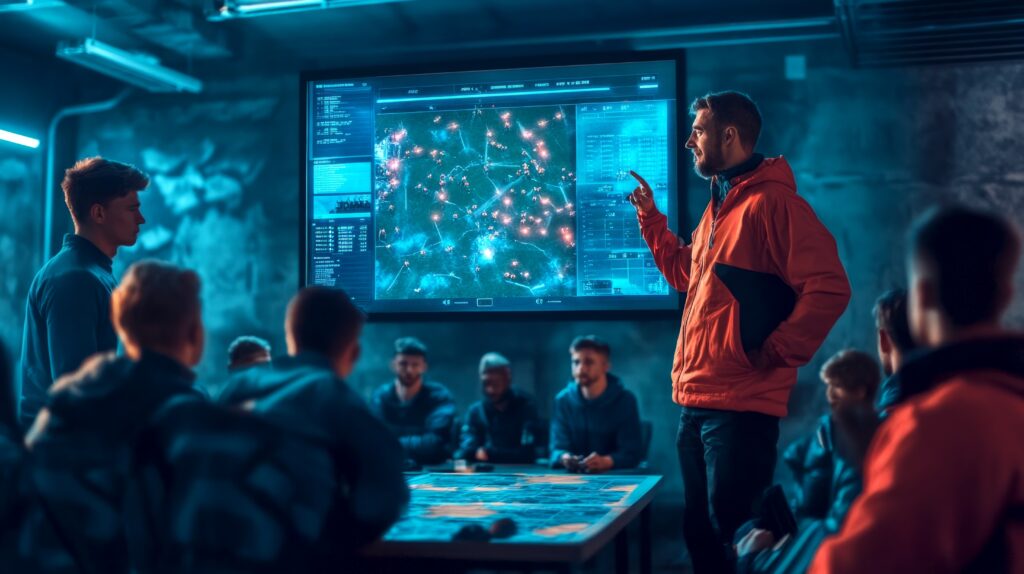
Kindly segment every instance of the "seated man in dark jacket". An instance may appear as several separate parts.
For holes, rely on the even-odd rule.
[[[840,409],[871,408],[880,382],[879,364],[868,354],[854,350],[848,349],[839,352],[823,365],[820,376],[825,386],[830,412],[822,417],[815,433],[795,442],[786,449],[783,458],[792,471],[798,487],[796,498],[793,505],[797,518],[815,518],[824,519],[832,510],[835,494],[832,490],[836,467],[841,461],[835,457],[835,444],[832,413]]]
[[[487,353],[481,359],[479,369],[482,389],[485,399],[475,403],[469,408],[461,432],[460,448],[456,455],[456,459],[502,463],[531,463],[535,460],[538,417],[536,407],[532,397],[514,388],[511,384],[511,366],[507,358],[497,353]]]
[[[875,317],[877,329],[878,352],[886,379],[881,383],[876,399],[876,405],[880,414],[884,414],[898,390],[893,387],[894,374],[900,370],[905,359],[918,348],[910,332],[907,304],[907,293],[905,289],[895,289],[886,292],[877,299],[873,310]]]
[[[219,397],[218,401],[249,409],[285,427],[317,437],[329,444],[347,490],[347,524],[342,524],[345,539],[336,541],[339,545],[358,547],[379,537],[397,520],[410,497],[402,474],[403,460],[401,446],[383,424],[372,415],[365,402],[345,382],[360,354],[359,338],[365,318],[343,290],[323,287],[306,287],[294,297],[288,307],[285,329],[289,356],[276,360],[267,367],[244,370]]]
[[[269,343],[263,339],[252,336],[239,336],[228,346],[228,376],[213,394],[220,403],[231,404],[231,399],[238,391],[237,387],[247,385],[257,379],[256,374],[248,371],[266,369],[271,366],[271,348]]]
[[[111,296],[112,321],[127,356],[94,355],[77,371],[60,378],[51,389],[48,404],[40,412],[25,440],[33,455],[38,487],[65,535],[73,539],[82,565],[87,571],[122,572],[128,569],[127,551],[120,525],[120,501],[128,476],[127,459],[137,437],[160,407],[173,397],[200,396],[193,386],[195,376],[191,369],[200,361],[204,346],[204,332],[200,312],[200,283],[196,273],[153,260],[133,264]],[[74,477],[89,476],[88,482],[76,483]],[[88,517],[79,514],[84,507],[89,509]]]
[[[864,352],[848,349],[835,354],[823,366],[819,375],[825,385],[830,412],[822,417],[814,434],[796,442],[786,449],[783,458],[792,471],[798,487],[793,507],[800,528],[793,540],[776,549],[768,548],[776,542],[769,531],[740,529],[745,534],[738,546],[740,557],[737,570],[741,572],[802,572],[807,568],[817,548],[826,535],[837,532],[853,502],[860,493],[862,484],[859,468],[837,446],[835,415],[838,411],[871,410],[880,381],[880,367],[874,358]]]
[[[609,374],[611,349],[607,343],[592,335],[575,338],[570,347],[573,381],[556,396],[551,427],[551,466],[577,472],[601,472],[613,469],[633,468],[639,464],[643,456],[643,443],[640,417],[636,398],[616,376]]]
[[[391,364],[396,379],[380,386],[374,393],[371,400],[371,409],[391,430],[398,438],[404,448],[407,458],[417,465],[442,463],[451,455],[451,437],[456,408],[450,392],[440,383],[425,381],[424,376],[428,367],[426,346],[414,337],[399,338],[395,343],[395,354]]]

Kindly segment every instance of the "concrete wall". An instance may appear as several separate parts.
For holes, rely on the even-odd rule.
[[[32,278],[42,260],[43,210],[46,132],[49,120],[57,110],[77,96],[78,91],[64,74],[64,67],[43,65],[32,57],[0,47],[0,76],[3,80],[3,88],[0,92],[0,128],[41,140],[43,145],[35,149],[0,141],[0,263],[0,342],[15,361],[20,351],[26,294]],[[62,208],[62,202],[58,200],[58,207]]]

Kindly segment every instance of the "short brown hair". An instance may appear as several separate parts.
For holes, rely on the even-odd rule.
[[[271,349],[270,343],[261,338],[253,336],[239,336],[228,346],[228,365],[229,369],[233,368],[238,365],[247,363],[252,360],[259,357],[270,357]]]
[[[161,348],[174,347],[187,340],[200,318],[200,279],[194,271],[180,268],[171,264],[154,260],[142,260],[131,265],[112,295],[112,320],[122,338],[142,348]]]
[[[916,346],[910,330],[907,303],[907,293],[905,289],[894,289],[884,293],[876,300],[873,310],[877,328],[886,332],[898,351],[905,353],[912,351]]]
[[[286,330],[299,351],[312,351],[331,356],[346,349],[358,336],[365,319],[363,312],[353,303],[350,296],[343,289],[320,286],[309,286],[299,291],[292,299],[288,307],[286,321]]]
[[[736,127],[740,140],[744,147],[753,149],[759,138],[762,125],[762,118],[758,107],[748,95],[737,91],[725,91],[721,92],[710,92],[695,99],[690,106],[690,115],[695,115],[701,110],[708,110],[712,121],[715,125],[723,127],[729,125]]]
[[[1012,221],[1000,214],[955,204],[931,209],[915,221],[910,232],[910,256],[932,273],[941,309],[954,326],[963,327],[998,320],[1004,311],[1013,287],[1013,280],[1021,249],[1021,238]]]
[[[111,200],[125,196],[134,191],[140,191],[148,187],[150,181],[148,176],[134,166],[96,156],[82,159],[66,170],[61,186],[64,192],[66,203],[74,221],[79,224],[88,220],[88,215],[92,206],[96,204],[106,205]]]
[[[853,349],[843,349],[827,360],[822,367],[820,373],[821,379],[827,383],[836,385],[844,389],[853,390],[861,388],[865,389],[865,400],[873,401],[881,379],[881,368],[875,358],[864,352]]]
[[[578,352],[584,349],[589,349],[599,353],[609,359],[611,354],[611,349],[609,344],[595,335],[585,335],[574,338],[570,346],[570,352]]]
[[[395,355],[410,355],[423,357],[426,361],[428,352],[427,346],[421,341],[414,337],[403,337],[395,340]]]

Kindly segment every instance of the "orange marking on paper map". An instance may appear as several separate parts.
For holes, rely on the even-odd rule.
[[[488,508],[482,504],[466,504],[464,505],[435,505],[430,507],[426,518],[481,518],[494,515],[497,512]]]
[[[440,487],[429,484],[412,484],[408,487],[413,490],[420,490],[438,492],[456,492],[458,487]]]
[[[535,475],[524,477],[525,482],[529,484],[584,484],[585,480],[581,476],[565,475]]]
[[[587,523],[570,523],[566,524],[558,525],[536,529],[532,532],[536,535],[544,537],[552,537],[567,534],[572,534],[581,532],[588,528],[591,525]]]

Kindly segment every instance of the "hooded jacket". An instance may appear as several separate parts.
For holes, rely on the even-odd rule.
[[[894,377],[890,411],[871,442],[865,462],[863,494],[853,505],[841,531],[821,546],[810,571],[816,573],[869,572],[1024,572],[1024,442],[1019,437],[1024,436],[1024,336],[998,336],[955,343],[910,357]]]
[[[225,404],[245,407],[284,427],[320,438],[330,445],[336,462],[348,485],[350,522],[344,531],[360,538],[344,542],[353,546],[360,546],[382,535],[400,515],[409,499],[409,492],[403,477],[403,457],[401,447],[382,422],[373,416],[363,399],[332,371],[328,359],[319,353],[305,352],[297,355],[275,359],[271,365],[247,369],[232,377],[232,386],[220,394],[218,401]]]
[[[790,390],[796,381],[796,369],[809,361],[849,302],[850,288],[832,236],[815,215],[808,203],[797,195],[793,173],[783,157],[763,159],[758,167],[729,180],[729,191],[720,205],[710,201],[688,246],[667,227],[667,217],[655,210],[638,216],[642,233],[661,272],[672,287],[687,294],[672,368],[673,400],[683,406],[764,413],[784,417]],[[754,350],[761,354],[769,366],[761,371],[753,367],[748,357]],[[718,186],[717,178],[712,178],[712,191]]]
[[[484,448],[487,454],[487,460],[496,463],[533,463],[536,459],[539,433],[537,409],[533,398],[511,386],[507,391],[505,410],[500,410],[489,400],[476,401],[468,410],[460,434],[460,447],[455,455],[456,459],[476,460],[476,451],[480,448]]]
[[[421,464],[437,464],[445,461],[452,453],[452,429],[455,417],[455,407],[453,399],[446,387],[439,383],[428,381],[424,381],[421,389],[411,401],[404,403],[399,399],[394,387],[394,382],[385,383],[376,389],[370,401],[370,407],[374,414],[384,422],[399,440],[405,450],[406,456]]]
[[[608,385],[605,392],[595,399],[589,400],[583,397],[577,384],[572,380],[555,398],[550,434],[552,467],[560,467],[560,457],[566,453],[585,457],[592,452],[612,457],[616,469],[636,467],[644,458],[641,424],[636,396],[623,385],[620,379],[614,375],[607,374]]]
[[[125,535],[122,528],[121,499],[129,482],[131,454],[138,436],[146,427],[158,409],[175,397],[188,396],[200,399],[202,395],[192,387],[195,377],[192,371],[169,357],[145,350],[140,359],[135,361],[109,353],[92,357],[78,370],[59,378],[51,388],[48,405],[40,414],[25,440],[31,452],[32,476],[40,497],[46,501],[50,519],[63,534],[82,571],[118,573],[130,571]],[[25,526],[24,538],[31,544],[45,544],[48,537],[40,535],[42,524],[32,523]],[[40,555],[61,550],[32,546],[31,552]]]

